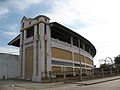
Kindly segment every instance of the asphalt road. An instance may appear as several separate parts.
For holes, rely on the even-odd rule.
[[[72,85],[74,86],[71,85],[67,87],[60,87],[56,89],[57,88],[52,89],[52,88],[48,90],[120,90],[120,79],[118,80],[116,80],[102,83],[92,85],[84,86],[78,86]]]
[[[8,81],[10,80],[6,81],[0,81],[0,90],[120,90],[120,79],[116,80],[115,80],[107,82],[97,84],[85,86],[86,85],[80,86],[78,85],[80,84],[66,84],[62,83],[58,84],[53,84],[55,83],[51,84],[37,83],[32,82],[20,81],[12,81],[14,80],[10,81],[12,80]]]

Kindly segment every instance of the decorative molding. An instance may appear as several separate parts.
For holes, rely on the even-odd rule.
[[[28,29],[34,26],[35,25],[42,23],[49,25],[50,24],[44,21],[40,21],[38,22],[37,22],[24,28],[20,30],[20,32],[24,32],[23,31]]]
[[[52,47],[60,48],[71,52],[78,53],[79,55],[79,48],[70,44],[67,43],[59,40],[57,39],[51,38],[50,41],[51,39],[51,43]],[[93,59],[92,55],[91,55],[87,52],[80,48],[80,54],[91,59]]]

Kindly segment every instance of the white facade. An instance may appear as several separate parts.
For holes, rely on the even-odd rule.
[[[21,70],[19,56],[18,55],[14,55],[10,54],[0,53],[0,79],[7,79],[12,78],[16,78],[20,77],[21,73]]]
[[[82,55],[91,59],[92,61],[93,57],[92,54],[88,53],[90,52],[85,51],[85,47],[83,44],[83,49],[79,47],[73,45],[73,37],[71,35],[71,41],[72,43],[70,44],[67,43],[59,40],[57,39],[51,38],[51,33],[49,19],[48,17],[42,15],[32,19],[24,17],[21,22],[21,26],[20,41],[20,58],[22,65],[21,64],[22,70],[22,78],[25,79],[34,81],[41,82],[41,78],[45,77],[45,73],[43,72],[47,72],[51,71],[52,67],[52,66],[56,66],[53,64],[51,64],[52,60],[67,62],[69,62],[73,63],[73,68],[75,67],[74,64],[75,63],[79,64],[79,62],[75,61],[74,60],[74,53],[76,53]],[[32,46],[33,48],[33,69],[32,78],[29,78],[25,77],[25,64],[26,66],[25,59],[29,56],[25,56],[26,51],[26,47],[27,48]],[[51,57],[51,48],[55,48],[54,47],[58,48],[72,52],[73,56],[73,61],[68,61],[63,59],[55,58]],[[34,35],[30,37],[26,37],[27,33],[27,30],[32,27],[34,28]],[[81,64],[84,64],[86,69],[93,69],[93,65],[84,63]],[[88,66],[91,68],[86,68],[86,66]],[[79,40],[79,44],[80,46],[80,42]],[[55,65],[57,66],[59,66],[59,65]],[[45,30],[46,27],[46,32]]]
[[[20,37],[21,35],[20,40],[20,57],[22,64],[22,78],[25,79],[29,80],[29,78],[25,78],[25,52],[26,54],[25,49],[28,47],[33,46],[34,52],[33,51],[34,56],[33,61],[33,70],[32,81],[42,82],[41,81],[41,77],[44,77],[45,75],[40,73],[45,72],[45,61],[44,63],[45,58],[44,51],[45,46],[45,42],[46,40],[47,47],[46,52],[50,54],[48,55],[46,56],[46,60],[47,64],[50,63],[50,55],[51,55],[50,52],[50,31],[49,22],[49,18],[48,18],[45,16],[40,16],[39,18],[35,19],[28,19],[24,17],[21,23],[21,32]],[[26,31],[28,27],[30,27],[33,26],[34,28],[34,36],[27,38],[26,37],[26,32],[28,31]],[[45,28],[44,26],[46,23],[46,36],[44,32]],[[48,64],[46,68],[47,68],[48,71],[50,68],[50,67]],[[24,27],[23,25],[24,23]]]

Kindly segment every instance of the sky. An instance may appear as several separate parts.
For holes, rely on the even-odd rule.
[[[19,48],[11,46],[8,46],[7,43],[20,33],[20,22],[23,16],[33,18],[39,15],[45,15],[49,17],[51,22],[55,22],[55,21],[69,28],[78,33],[90,41],[96,48],[97,52],[95,57],[94,58],[94,64],[98,66],[103,62],[99,62],[99,60],[104,59],[107,57],[111,57],[113,59],[118,55],[120,54],[120,42],[119,38],[120,30],[120,1],[118,0],[0,0],[0,53],[7,53],[18,54],[19,52]]]

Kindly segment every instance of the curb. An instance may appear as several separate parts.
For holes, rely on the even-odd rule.
[[[85,86],[97,84],[110,81],[116,80],[120,79],[120,78],[114,78],[116,79],[111,79],[104,81],[100,81],[92,83],[79,83],[80,84],[76,86],[86,85]],[[74,83],[77,84],[78,84],[78,83]]]

